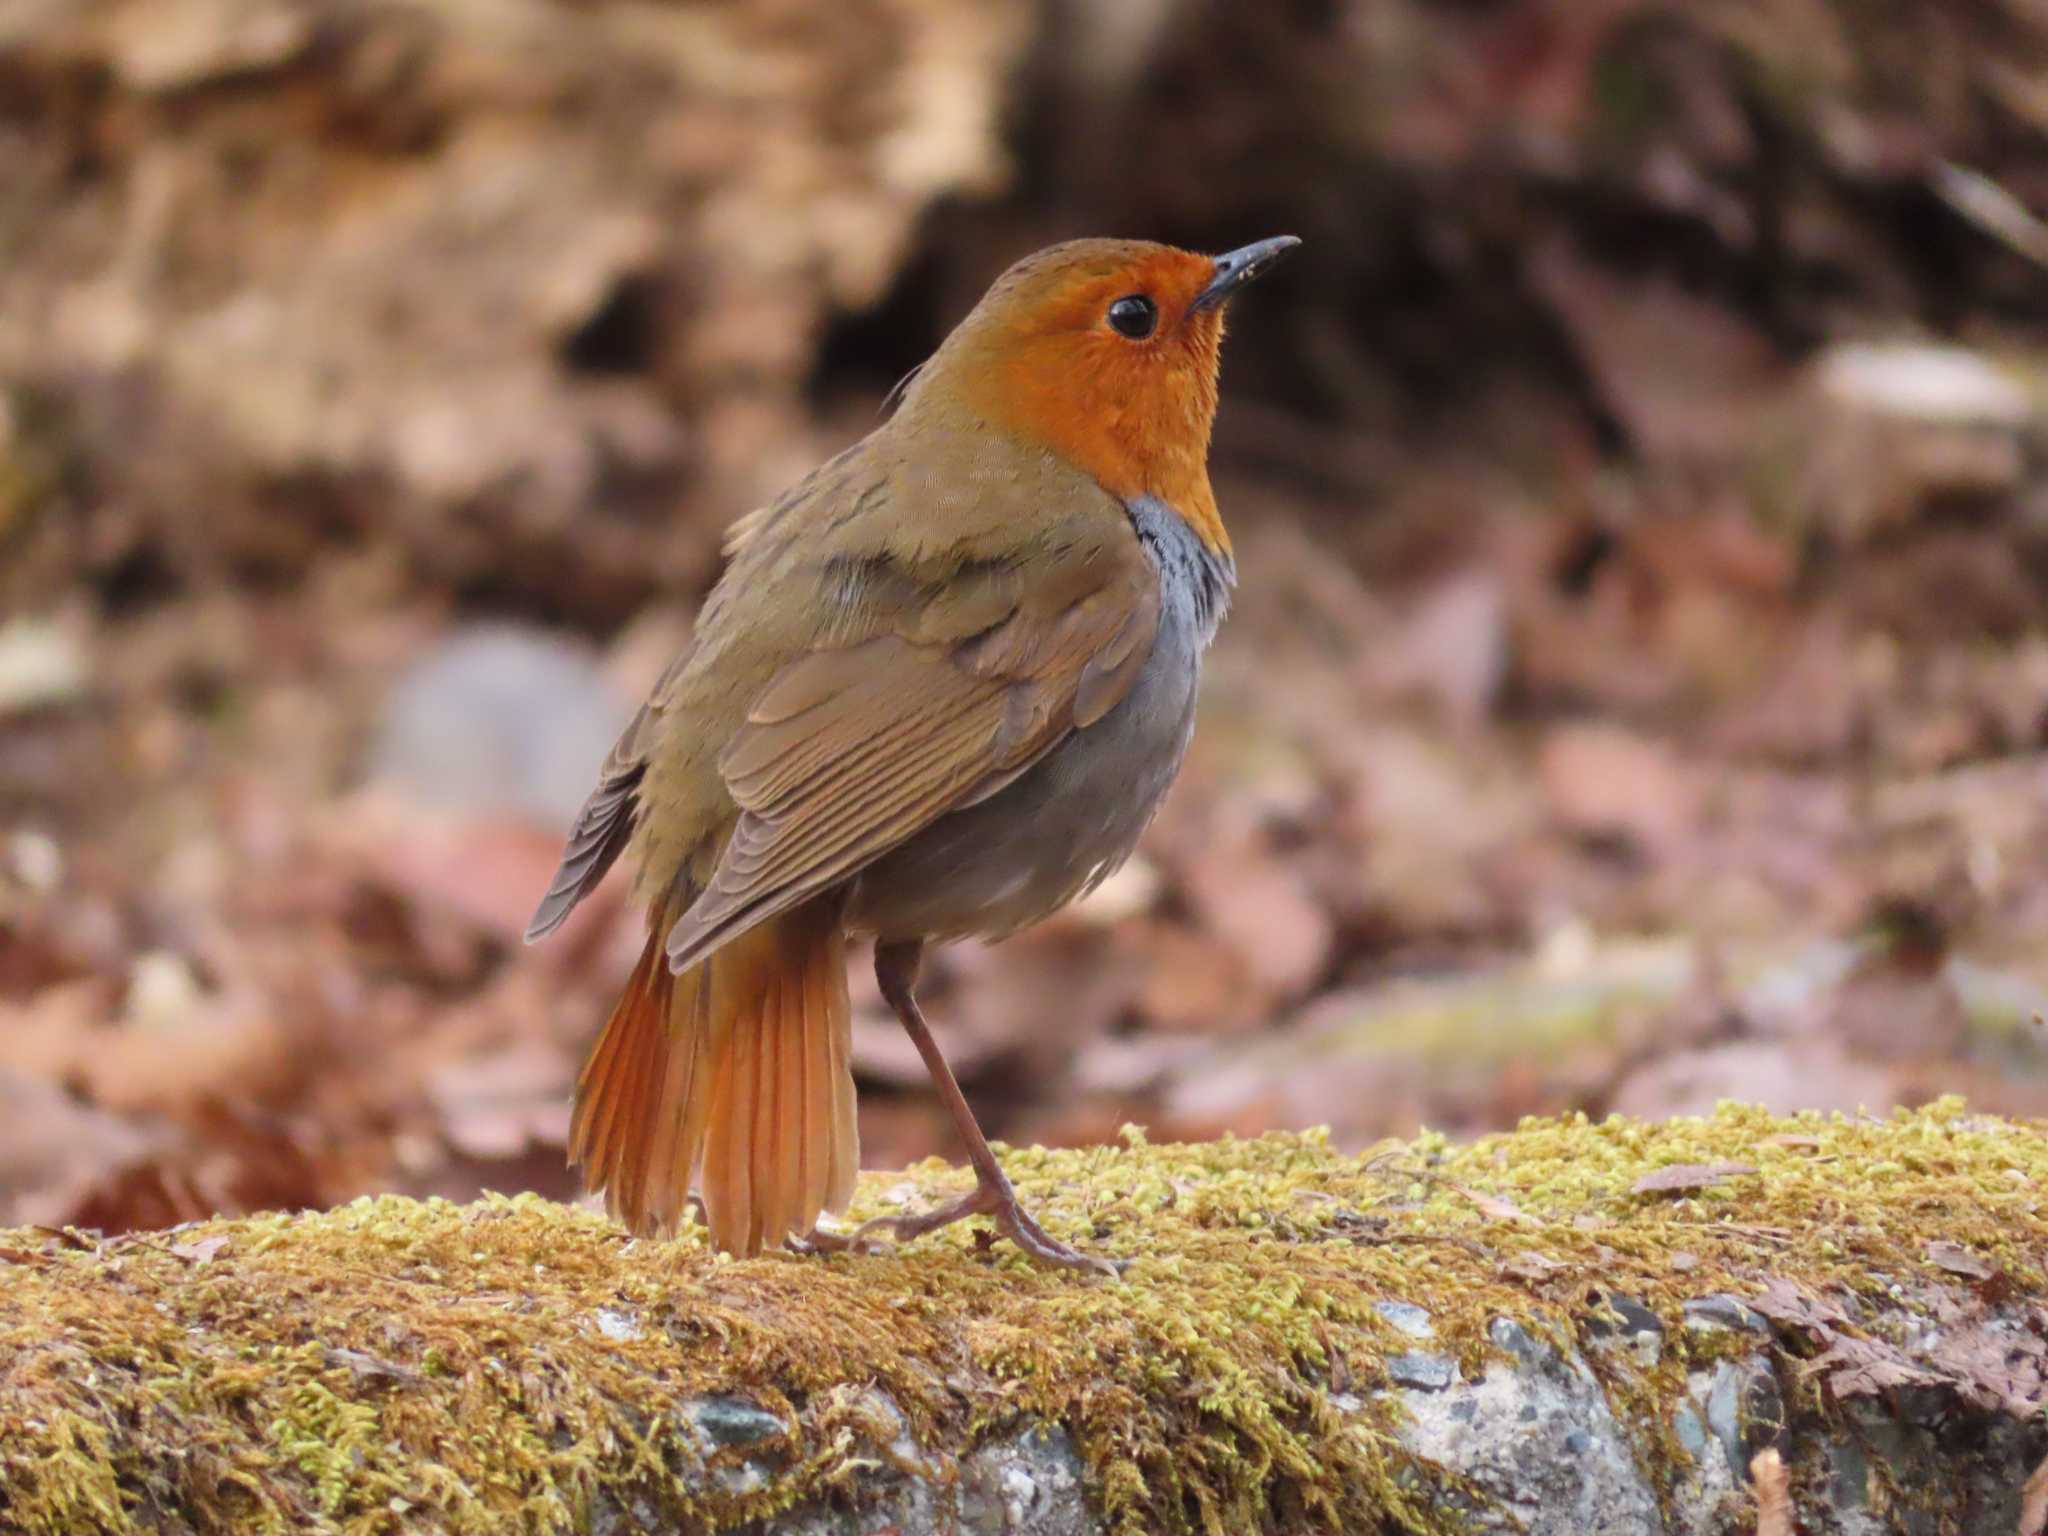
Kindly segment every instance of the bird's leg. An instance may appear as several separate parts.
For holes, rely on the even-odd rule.
[[[1021,1207],[924,1018],[914,992],[923,953],[922,940],[896,943],[877,942],[876,973],[880,988],[921,1055],[937,1091],[966,1147],[977,1181],[974,1192],[922,1215],[875,1219],[863,1224],[850,1239],[857,1246],[872,1232],[886,1229],[899,1241],[909,1241],[974,1214],[991,1216],[998,1231],[1038,1263],[1050,1266],[1100,1271],[1116,1277],[1122,1265],[1106,1258],[1085,1254],[1050,1237]]]

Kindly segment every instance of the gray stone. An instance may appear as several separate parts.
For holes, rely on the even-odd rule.
[[[1070,1437],[1061,1429],[1033,1428],[991,1439],[962,1459],[955,1475],[912,1476],[883,1465],[861,1493],[856,1507],[830,1508],[807,1506],[748,1528],[749,1536],[908,1536],[914,1533],[943,1533],[947,1536],[1097,1536],[1101,1529],[1084,1496],[1082,1467]]]
[[[1662,1321],[1637,1299],[1618,1293],[1607,1293],[1601,1299],[1601,1306],[1588,1316],[1588,1329],[1596,1337],[1613,1334],[1661,1337],[1664,1331]]]
[[[1685,1452],[1696,1461],[1703,1456],[1707,1444],[1705,1428],[1699,1417],[1690,1407],[1682,1405],[1673,1414],[1673,1430]]]
[[[1692,1395],[1704,1414],[1708,1429],[1717,1441],[1731,1477],[1737,1481],[1747,1479],[1750,1460],[1782,1430],[1784,1413],[1777,1380],[1766,1357],[1760,1354],[1737,1360],[1722,1360],[1705,1373],[1694,1373]]]
[[[1303,1433],[1297,1444],[1339,1454],[1347,1437],[1370,1435],[1375,1487],[1334,1503],[1350,1517],[1311,1525],[1314,1469],[1299,1455],[1241,1456],[1221,1494],[1263,1513],[1231,1524],[1230,1536],[1316,1529],[1337,1536],[1381,1536],[1394,1511],[1378,1479],[1391,1479],[1410,1524],[1526,1536],[1736,1536],[1756,1526],[1752,1461],[1766,1446],[1783,1456],[1803,1536],[1927,1536],[2020,1529],[2020,1488],[2048,1453],[2048,1427],[2038,1409],[2038,1298],[2023,1294],[1996,1304],[1950,1280],[1865,1270],[1870,1283],[1851,1290],[1795,1279],[1811,1311],[1785,1296],[1771,1327],[1742,1296],[1706,1295],[1654,1315],[1641,1302],[1563,1287],[1488,1319],[1478,1338],[1402,1295],[1354,1294],[1322,1315],[1319,1354],[1271,1353],[1252,1367],[1266,1394],[1252,1403]],[[1036,1396],[1028,1379],[997,1375],[965,1340],[879,1367],[843,1341],[831,1369],[786,1376],[687,1328],[638,1287],[601,1290],[576,1310],[541,1312],[523,1346],[539,1383],[575,1348],[658,1373],[610,1400],[617,1416],[582,1431],[632,1449],[584,1492],[591,1536],[700,1536],[706,1508],[753,1516],[749,1536],[1108,1536],[1080,1450],[1083,1424],[1103,1433],[1107,1458],[1127,1454],[1119,1426],[1184,1422],[1205,1447],[1260,1449],[1196,1353],[1129,1352],[1118,1329],[1074,1390]],[[481,1394],[424,1366],[382,1372],[381,1339],[326,1346],[318,1378],[373,1408],[443,1391],[456,1422],[478,1434],[531,1434],[560,1449],[578,1429],[539,1392]],[[26,1256],[126,1286],[137,1255],[107,1243],[68,1262],[54,1249]],[[505,1206],[423,1208],[417,1218],[472,1244]],[[91,1360],[90,1407],[112,1402],[131,1418],[149,1412],[116,1399],[132,1350]],[[1143,1273],[1086,1294],[1088,1312],[1147,1302]],[[217,1352],[189,1359],[240,1358],[240,1333],[187,1326]],[[840,1267],[809,1264],[789,1273],[827,1294],[848,1278]],[[925,1371],[916,1408],[890,1391],[898,1369]],[[200,1280],[177,1268],[155,1304],[188,1298]],[[1288,1258],[1282,1243],[1246,1244],[1262,1274]],[[373,1361],[381,1370],[327,1377],[337,1360]],[[515,1360],[488,1356],[476,1369],[508,1381]],[[184,1442],[171,1439],[151,1466],[176,1465]],[[1157,1405],[1113,1400],[1133,1390],[1163,1394]],[[669,1348],[692,1355],[689,1371],[670,1373]],[[1447,1304],[1425,1275],[1411,1292]],[[1118,1510],[1117,1531],[1143,1524],[1129,1507]],[[1034,1418],[1019,1403],[1072,1405]],[[420,1265],[397,1254],[408,1289]],[[176,1512],[152,1525],[199,1526]],[[1646,1345],[1664,1348],[1658,1368],[1646,1365]],[[0,1233],[10,1247],[45,1238]],[[527,1247],[510,1260],[524,1281]]]
[[[604,753],[629,718],[630,708],[585,646],[546,631],[507,624],[476,624],[453,633],[400,678],[387,696],[371,759],[371,778],[424,805],[454,807],[470,812],[509,812],[530,817],[543,825],[568,825],[592,786]]]
[[[1456,1363],[1444,1356],[1410,1351],[1389,1356],[1386,1363],[1389,1376],[1397,1385],[1432,1391],[1443,1390],[1459,1378]]]
[[[1418,1458],[1408,1478],[1475,1532],[1517,1532],[1529,1536],[1633,1536],[1638,1532],[1722,1536],[1754,1519],[1747,1467],[1764,1444],[1794,1445],[1817,1425],[1788,1426],[1777,1369],[1764,1351],[1695,1370],[1671,1420],[1675,1439],[1691,1460],[1661,1507],[1645,1464],[1585,1360],[1502,1318],[1488,1332],[1504,1354],[1467,1382],[1448,1358],[1416,1352],[1390,1358],[1388,1372],[1403,1384],[1391,1392],[1405,1414],[1399,1443]],[[985,1440],[956,1461],[915,1443],[893,1402],[870,1387],[853,1397],[878,1440],[866,1473],[840,1497],[811,1503],[745,1528],[750,1536],[1095,1536],[1105,1530],[1089,1505],[1076,1448],[1063,1428],[1025,1425]],[[1821,1475],[1798,1483],[1801,1521],[1824,1536],[1934,1535],[1937,1516],[1897,1506],[1871,1469],[1880,1462],[1896,1485],[1927,1488],[1929,1479],[1954,1478],[1967,1529],[2011,1529],[2018,1516],[2017,1487],[2039,1451],[2025,1426],[2001,1422],[1977,1437],[1979,1453],[2010,1476],[1966,1476],[1945,1440],[1946,1422],[1930,1397],[1927,1422],[1899,1422],[1877,1401],[1853,1404],[1840,1428],[1813,1444]],[[685,1415],[718,1447],[761,1445],[789,1427],[745,1398],[721,1396],[689,1405]],[[718,1469],[731,1491],[754,1491],[777,1473],[772,1461],[750,1460]],[[603,1536],[634,1528],[602,1509],[591,1528]],[[1328,1400],[1340,1412],[1355,1413],[1366,1405],[1353,1394],[1335,1393]],[[642,1507],[633,1512],[650,1530],[672,1530]]]
[[[630,1341],[640,1338],[642,1333],[636,1310],[628,1307],[600,1307],[595,1310],[594,1317],[597,1329],[605,1337],[614,1341]]]
[[[1827,1458],[1828,1474],[1825,1492],[1830,1508],[1845,1531],[1858,1531],[1865,1527],[1870,1518],[1870,1463],[1861,1446],[1852,1440],[1843,1440],[1830,1445]]]
[[[742,1398],[731,1396],[714,1396],[691,1403],[685,1409],[686,1415],[713,1447],[750,1446],[786,1435],[787,1427],[780,1417]]]
[[[1496,1346],[1509,1352],[1526,1366],[1538,1367],[1556,1361],[1555,1350],[1537,1340],[1519,1324],[1507,1318],[1496,1318],[1489,1325],[1489,1337]]]
[[[1374,1302],[1375,1310],[1392,1325],[1413,1337],[1426,1339],[1434,1336],[1434,1327],[1429,1314],[1424,1308],[1408,1302],[1388,1300]]]
[[[1476,1381],[1453,1383],[1438,1391],[1408,1389],[1397,1394],[1408,1417],[1399,1436],[1404,1447],[1482,1490],[1490,1502],[1477,1505],[1457,1493],[1441,1496],[1463,1511],[1473,1531],[1514,1531],[1536,1536],[1583,1536],[1663,1531],[1658,1501],[1595,1376],[1582,1361],[1565,1357],[1509,1319],[1496,1319],[1488,1334],[1510,1358],[1492,1363]]]
[[[69,703],[85,694],[91,671],[82,641],[73,629],[50,621],[17,617],[0,624],[0,719],[10,714]]]
[[[1686,1326],[1697,1330],[1728,1329],[1750,1332],[1760,1337],[1768,1337],[1771,1330],[1766,1319],[1735,1297],[1723,1294],[1716,1294],[1685,1301],[1682,1310]]]
[[[1587,1316],[1585,1329],[1593,1347],[1621,1347],[1641,1368],[1653,1367],[1661,1361],[1664,1331],[1662,1322],[1638,1300],[1618,1293],[1607,1293]]]
[[[967,1457],[961,1472],[960,1516],[963,1530],[999,1532],[1006,1536],[1086,1536],[1098,1529],[1084,1497],[1081,1464],[1070,1438],[1063,1430],[1036,1430],[984,1446]]]

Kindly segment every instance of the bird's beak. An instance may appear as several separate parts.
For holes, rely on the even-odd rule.
[[[1289,234],[1259,241],[1215,257],[1213,274],[1208,284],[1196,297],[1190,307],[1191,312],[1218,307],[1241,287],[1263,273],[1283,255],[1301,244],[1300,239]]]

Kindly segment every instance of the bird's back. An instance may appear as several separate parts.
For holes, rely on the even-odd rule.
[[[876,713],[898,715],[918,703],[920,680],[888,675],[889,655],[938,655],[967,643],[1020,611],[1053,613],[1106,581],[1157,587],[1156,557],[1146,554],[1126,508],[1087,476],[1048,452],[943,416],[897,417],[734,528],[727,570],[704,607],[692,645],[649,704],[654,717],[642,730],[645,765],[636,838],[641,888],[648,897],[703,888],[742,814],[731,789],[732,749],[760,700],[785,670],[809,658],[817,670],[844,656],[849,680],[873,694]],[[901,653],[874,643],[901,636],[911,642]]]

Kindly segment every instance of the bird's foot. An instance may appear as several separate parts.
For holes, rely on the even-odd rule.
[[[981,1181],[972,1193],[927,1212],[916,1215],[872,1218],[843,1240],[848,1247],[871,1251],[876,1236],[885,1232],[896,1244],[912,1241],[967,1217],[982,1215],[992,1218],[998,1234],[1009,1239],[1033,1261],[1043,1266],[1101,1273],[1117,1279],[1128,1262],[1089,1254],[1060,1242],[1052,1237],[1023,1209],[1007,1179]]]

